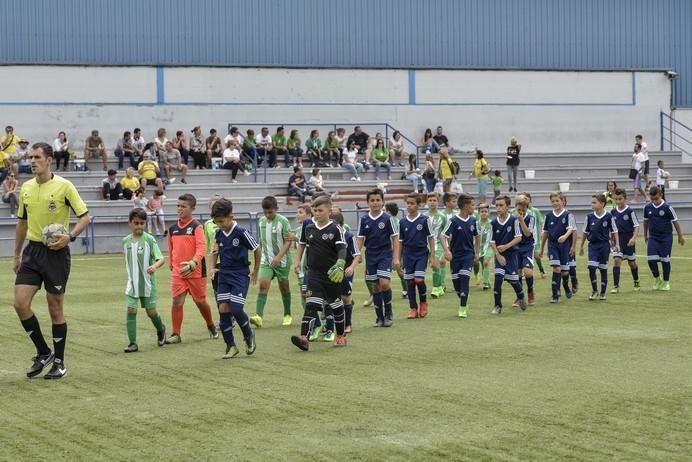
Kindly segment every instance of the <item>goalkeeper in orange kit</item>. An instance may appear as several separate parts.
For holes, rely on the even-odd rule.
[[[196,198],[190,194],[183,194],[178,199],[177,204],[178,222],[168,229],[168,242],[169,262],[172,273],[171,283],[172,305],[172,335],[166,340],[167,344],[181,343],[181,330],[183,318],[183,308],[188,292],[193,299],[206,323],[211,338],[215,339],[219,336],[213,320],[210,307],[206,300],[206,266],[205,261],[206,245],[203,227],[201,223],[192,217],[196,204]]]

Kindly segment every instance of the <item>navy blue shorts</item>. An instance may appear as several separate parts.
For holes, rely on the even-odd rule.
[[[522,249],[517,249],[518,260],[518,264],[520,268],[524,268],[533,269],[534,265],[534,248],[532,245],[530,248]]]
[[[495,255],[495,275],[503,275],[504,280],[511,281],[519,281],[519,254],[516,252],[509,252],[505,251],[502,255],[506,259],[505,265],[501,265],[498,261]]]
[[[610,242],[599,242],[597,243],[588,243],[588,267],[597,267],[603,269],[608,269],[608,261],[610,253]]]
[[[381,278],[386,279],[391,279],[391,273],[392,255],[390,251],[389,253],[383,253],[379,255],[366,255],[366,266],[365,277],[366,281],[376,281]]]
[[[450,263],[451,277],[453,281],[461,277],[471,277],[471,273],[473,265],[473,256],[466,256],[462,258],[452,259]]]
[[[415,278],[424,279],[425,277],[429,255],[427,252],[423,254],[413,254],[404,252],[403,257],[404,279],[407,280],[411,280]]]
[[[344,296],[349,296],[352,294],[353,280],[353,276],[347,277],[345,276],[341,284],[341,295]]]
[[[550,240],[548,243],[548,254],[550,266],[556,267],[556,266],[560,267],[562,271],[568,271],[572,257],[570,255],[571,243],[570,239],[560,245],[557,241]]]
[[[670,262],[673,240],[672,234],[664,238],[649,236],[647,247],[647,259],[650,261],[655,261]]]
[[[234,275],[221,272],[216,272],[217,290],[216,298],[218,304],[227,303],[233,307],[236,308],[244,309],[246,299],[249,287],[250,278],[245,275]]]
[[[627,260],[632,261],[636,261],[636,251],[635,246],[629,246],[628,243],[631,238],[632,238],[632,234],[618,234],[620,252],[613,251],[613,257]]]

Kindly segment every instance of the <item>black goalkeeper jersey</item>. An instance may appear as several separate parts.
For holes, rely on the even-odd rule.
[[[321,228],[313,221],[305,224],[299,242],[306,246],[307,258],[307,265],[310,272],[326,273],[338,260],[339,253],[345,256],[346,242],[343,228],[331,220]]]

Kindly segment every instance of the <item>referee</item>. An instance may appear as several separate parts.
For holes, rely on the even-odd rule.
[[[37,143],[32,146],[30,154],[31,168],[35,177],[22,185],[19,197],[18,221],[16,227],[16,239],[13,263],[13,270],[16,274],[14,306],[23,327],[35,345],[37,352],[27,373],[27,377],[34,377],[41,373],[45,367],[52,363],[52,368],[43,378],[48,379],[61,379],[67,372],[64,362],[64,355],[67,331],[67,326],[63,313],[64,296],[70,270],[70,253],[68,245],[85,229],[89,222],[88,210],[73,184],[65,179],[52,173],[53,149],[48,143]],[[52,323],[53,352],[48,346],[42,334],[38,321],[31,308],[32,300],[42,284],[45,288],[48,307]],[[42,243],[42,229],[48,225],[55,223],[69,227],[70,209],[79,219],[70,234],[59,235],[57,240],[47,246]],[[27,236],[29,244],[21,251]]]

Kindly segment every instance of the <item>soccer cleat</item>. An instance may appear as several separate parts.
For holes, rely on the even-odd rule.
[[[180,335],[173,333],[172,335],[165,340],[165,344],[176,344],[181,343],[182,340]]]
[[[420,318],[425,318],[428,314],[428,306],[427,302],[422,302],[420,303],[419,314]]]
[[[246,355],[251,355],[255,352],[256,348],[255,335],[254,331],[251,331],[251,333],[249,337],[245,338],[246,348]]]
[[[430,296],[435,299],[438,298],[439,298],[439,294],[438,289],[437,287],[434,287],[431,289]]]
[[[282,326],[290,326],[292,323],[292,316],[289,314],[285,315],[284,314],[283,319]]]
[[[619,288],[618,286],[614,286],[611,290],[610,293],[613,294],[618,294],[619,292]]]
[[[157,344],[160,348],[161,347],[165,344],[165,338],[166,330],[164,325],[162,329],[163,330],[157,331]]]
[[[323,329],[323,325],[321,324],[311,329],[313,330],[309,333],[308,340],[311,342],[317,340]]]
[[[239,354],[239,350],[236,345],[228,345],[227,344],[225,353],[222,357],[222,359],[230,359],[238,355]]]
[[[382,326],[383,327],[391,327],[393,324],[393,320],[391,316],[386,316],[383,321]]]
[[[663,281],[661,277],[657,277],[656,279],[655,277],[654,283],[653,290],[661,290],[661,287],[663,283]]]
[[[217,339],[219,338],[219,334],[215,325],[211,325],[213,326],[208,327],[210,338],[211,339]]]
[[[535,304],[535,293],[533,292],[528,292],[528,305],[530,306],[534,306]]]
[[[419,316],[418,310],[415,308],[411,308],[407,317],[407,319],[417,319]]]
[[[373,327],[383,327],[384,325],[384,320],[380,318],[378,318],[374,324]]]
[[[517,297],[517,300],[516,298],[512,304],[512,307],[516,307],[515,308],[520,306],[520,301]]]
[[[476,286],[480,286],[481,284],[481,277],[480,273],[476,275],[475,282]]]
[[[482,290],[486,291],[490,289],[490,284],[484,283],[482,289]]]
[[[332,331],[326,331],[322,339],[323,341],[328,342],[333,342],[335,339],[335,333]]]
[[[406,291],[402,291],[402,299],[407,299],[408,297],[408,292]]]
[[[252,326],[256,328],[261,328],[263,325],[263,321],[262,317],[256,314],[255,315],[250,317],[249,319]]]
[[[576,294],[578,291],[578,282],[577,284],[575,280],[572,285],[572,291],[571,289],[572,294]]]
[[[138,352],[138,347],[136,343],[131,343],[123,350],[126,353]]]
[[[526,310],[528,305],[527,304],[525,296],[524,298],[519,299],[519,306],[522,311],[524,311]]]
[[[637,281],[634,281],[634,291],[640,291],[640,283],[637,279]]]
[[[496,315],[502,314],[501,313],[502,309],[502,307],[498,306],[496,306],[492,309],[491,314]]]
[[[337,335],[335,341],[334,346],[337,347],[345,347],[347,344],[346,337],[343,335]]]
[[[33,363],[31,367],[27,371],[26,375],[30,378],[40,374],[46,366],[52,363],[54,359],[54,355],[52,351],[47,354],[43,355],[38,355],[32,358]]]
[[[566,290],[565,293],[566,298],[571,299],[573,294],[573,291]]]
[[[468,307],[466,306],[460,306],[458,309],[458,317],[461,318],[467,318],[468,316]]]
[[[58,359],[54,359],[52,367],[50,371],[44,375],[44,379],[49,379],[47,380],[55,379],[59,379],[63,377],[67,374],[67,370],[63,362]]]
[[[541,279],[545,279],[546,277],[546,273],[544,272],[540,272],[540,277]]]
[[[368,307],[372,305],[373,301],[372,297],[371,297],[367,299],[363,302],[363,307]]]
[[[597,291],[593,291],[591,295],[588,297],[589,301],[595,301],[598,297],[598,293]]]
[[[553,304],[557,304],[559,302],[559,298],[555,297],[553,297],[550,299],[550,303]]]
[[[308,351],[309,347],[309,342],[307,337],[302,335],[300,336],[292,336],[291,338],[291,342],[300,349],[304,351]]]
[[[606,301],[607,299],[607,297],[605,293],[601,293],[603,294],[600,294],[599,299],[601,301]]]
[[[670,282],[669,281],[665,281],[661,284],[660,289],[660,290],[665,291],[669,291],[671,290],[670,286]]]
[[[350,326],[345,326],[344,332],[345,334],[349,334],[352,333],[352,326],[348,325]]]

